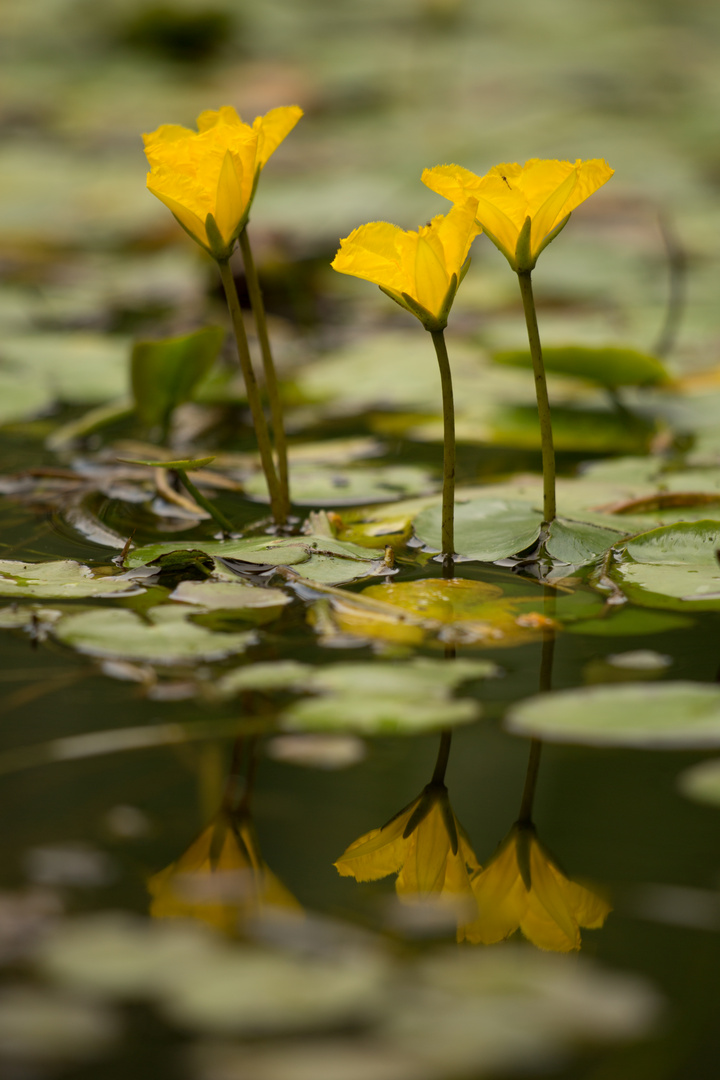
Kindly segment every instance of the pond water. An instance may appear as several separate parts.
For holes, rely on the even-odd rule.
[[[256,630],[239,658],[153,664],[115,644],[104,661],[59,638],[43,609],[148,610],[148,594],[120,599],[36,600],[36,624],[3,631],[2,813],[2,937],[7,986],[0,996],[0,1044],[8,1075],[203,1077],[472,1076],[506,1072],[573,1076],[713,1076],[718,1042],[714,1017],[720,922],[717,873],[720,814],[685,797],[677,779],[703,752],[546,743],[542,750],[533,818],[540,838],[569,880],[584,882],[613,906],[603,928],[584,930],[577,958],[540,952],[530,944],[452,944],[460,911],[397,903],[392,877],[363,883],[339,875],[333,864],[354,840],[383,825],[418,796],[433,775],[441,720],[413,733],[413,710],[423,714],[410,676],[385,714],[372,712],[373,682],[424,656],[434,665],[486,661],[497,667],[488,679],[471,673],[454,696],[482,705],[454,728],[446,779],[451,806],[483,866],[518,817],[531,741],[502,730],[508,707],[544,690],[677,681],[716,682],[716,612],[684,617],[633,605],[638,622],[615,635],[603,597],[583,582],[587,569],[549,590],[515,568],[467,561],[456,564],[456,575],[546,612],[549,594],[560,621],[525,644],[383,642],[306,616],[329,595],[272,577],[292,600]],[[23,505],[28,493],[2,501],[4,557],[32,562],[67,559],[110,568],[110,553],[67,526],[67,508]],[[272,671],[288,659],[324,671],[370,662],[361,678],[339,677],[337,705],[293,720],[292,704],[307,698],[308,670],[283,685],[217,694],[230,672]],[[442,566],[401,545],[393,578],[365,577],[342,588],[355,596],[371,582],[442,581]],[[95,498],[96,523],[122,531],[137,517],[136,543],[164,535],[126,501]],[[229,800],[264,877],[247,881],[248,859],[228,854],[220,809]],[[180,860],[189,890],[168,898],[157,875]],[[235,931],[226,946],[187,931],[187,919]],[[213,535],[213,527],[202,524],[174,531],[172,545],[190,547]],[[260,507],[227,494],[219,501],[226,512],[252,521]],[[485,454],[465,449],[460,480],[486,470]],[[247,631],[252,621],[227,614],[215,636]],[[216,829],[217,879],[209,873],[210,825]],[[6,452],[28,464],[28,447],[8,438]],[[377,463],[412,460],[406,443]],[[455,957],[480,959],[479,969],[455,970]],[[29,602],[7,599],[3,613],[21,611]],[[168,598],[168,589],[155,584],[152,604]]]

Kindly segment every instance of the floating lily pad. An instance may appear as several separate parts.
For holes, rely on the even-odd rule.
[[[564,626],[568,632],[583,635],[602,637],[619,637],[663,633],[677,629],[684,629],[693,625],[693,620],[678,614],[645,610],[624,605],[609,608],[603,617],[586,619]]]
[[[604,746],[618,746],[656,749],[720,747],[720,690],[717,686],[688,682],[666,682],[653,685],[644,683],[571,690],[539,695],[513,706],[507,714],[505,725],[511,732],[551,741]]]
[[[546,549],[553,559],[565,563],[581,566],[593,561],[614,545],[623,535],[623,527],[621,523],[616,530],[579,521],[557,519],[551,523]]]
[[[720,546],[720,521],[683,522],[654,529],[628,540],[622,547],[622,559],[611,566],[610,574],[630,599],[641,605],[687,611],[720,610],[720,565],[716,554]]]
[[[457,554],[482,561],[493,561],[514,555],[532,546],[539,538],[542,515],[528,503],[513,500],[486,498],[455,505],[455,545]],[[414,527],[418,539],[430,548],[441,551],[441,506],[437,505],[423,510],[416,517]]]
[[[385,466],[344,468],[337,466],[290,466],[290,485],[293,503],[300,505],[330,505],[337,506],[370,502],[389,501],[415,493],[431,491],[437,487],[436,479],[428,470],[415,466]],[[251,477],[243,486],[247,494],[267,501],[267,486],[263,475],[258,473]]]
[[[543,359],[547,371],[581,378],[609,387],[662,385],[671,382],[669,374],[660,360],[653,356],[631,349],[607,346],[599,347],[577,346],[543,347]],[[493,358],[496,363],[516,367],[532,368],[532,360],[528,350],[514,350],[495,353]]]
[[[331,621],[340,633],[376,640],[412,645],[435,641],[492,648],[516,646],[540,640],[544,631],[556,625],[541,612],[541,598],[505,597],[498,586],[475,580],[431,578],[369,586],[362,593],[330,598]],[[321,631],[327,636],[327,627],[320,625]]]
[[[253,632],[233,633],[213,632],[191,621],[185,616],[190,613],[177,606],[163,605],[149,609],[142,618],[131,610],[102,608],[65,616],[54,627],[54,634],[60,641],[82,653],[93,656],[168,665],[190,662],[219,660],[245,650],[255,639]]]
[[[53,561],[42,563],[29,563],[10,560],[0,560],[0,595],[12,597],[38,597],[46,599],[64,599],[102,597],[118,594],[132,595],[145,591],[135,583],[119,575],[98,574],[85,565],[70,560]]]
[[[0,356],[8,364],[33,377],[39,386],[44,386],[54,398],[70,403],[93,405],[128,396],[128,343],[120,338],[89,333],[44,333],[13,337],[5,337],[1,343]]]
[[[226,559],[263,565],[291,567],[302,578],[326,584],[339,584],[367,576],[372,570],[373,555],[365,548],[328,537],[303,536],[298,538],[276,539],[261,537],[223,541],[192,541],[192,549],[202,551],[216,559]],[[128,564],[134,567],[151,562],[164,553],[180,550],[180,545],[166,542],[134,549],[128,557]]]
[[[486,661],[457,660],[453,662],[417,658],[406,662],[349,663],[317,669],[306,687],[318,696],[305,697],[284,710],[280,718],[282,727],[293,730],[354,731],[369,734],[406,734],[474,721],[480,714],[480,703],[467,699],[454,699],[450,692],[452,688],[469,679],[484,678],[495,673],[495,666]]]
[[[263,624],[277,617],[284,606],[291,602],[291,597],[279,589],[254,586],[240,582],[212,581],[182,581],[171,594],[169,599],[203,608],[207,611],[229,611],[236,617],[240,616],[258,624]]]
[[[0,424],[16,422],[31,418],[49,409],[54,401],[54,395],[48,387],[20,369],[0,367]]]

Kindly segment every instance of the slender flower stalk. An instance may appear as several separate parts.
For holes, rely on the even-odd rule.
[[[442,391],[443,417],[443,475],[441,537],[443,556],[448,560],[454,553],[454,504],[456,455],[453,386],[451,372],[443,330],[430,332],[438,360]]]
[[[540,426],[543,479],[543,514],[546,525],[550,523],[556,518],[555,460],[551,415],[546,379],[532,286],[531,271],[518,271],[518,278],[523,305],[532,362]]]
[[[234,527],[227,517],[209,500],[205,497],[188,477],[186,471],[176,466],[175,471],[179,479],[182,484],[197,503],[211,516],[225,533],[231,533]]]
[[[245,384],[248,402],[255,431],[262,466],[268,486],[272,514],[278,526],[285,524],[286,517],[283,513],[283,501],[273,458],[269,432],[251,359],[241,308],[233,276],[228,259],[217,261],[227,301],[236,341],[238,357]]]
[[[290,505],[288,458],[282,407],[279,393],[278,382],[267,327],[265,308],[261,289],[253,257],[247,227],[239,233],[239,244],[243,260],[247,285],[261,351],[267,396],[271,418],[283,519],[286,520],[289,513]]]
[[[417,231],[406,231],[384,221],[362,225],[343,241],[332,265],[337,271],[374,282],[389,297],[419,319],[432,338],[439,365],[442,392],[444,435],[442,526],[442,551],[445,570],[451,574],[454,548],[455,428],[451,371],[443,332],[459,285],[468,269],[470,245],[481,230],[476,221],[477,200],[471,197],[457,203],[447,215],[439,215]]]

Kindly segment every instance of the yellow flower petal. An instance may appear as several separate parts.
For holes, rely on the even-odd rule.
[[[530,159],[522,167],[516,163],[506,163],[494,167],[482,178],[457,165],[440,166],[424,171],[422,179],[428,187],[456,203],[467,197],[478,198],[477,220],[517,270],[515,254],[520,232],[526,219],[531,218],[531,254],[534,261],[541,249],[543,241],[563,219],[611,177],[614,173],[605,162],[597,159],[585,162],[578,160],[574,164],[567,161]]]
[[[209,244],[204,222],[197,214],[169,195],[151,186],[152,174],[148,174],[148,180],[147,184],[148,190],[167,206],[189,234],[205,247]]]
[[[397,891],[399,896],[426,896],[441,892],[445,881],[446,866],[451,850],[450,839],[439,803],[437,801],[409,838],[410,842],[404,864],[397,880]]]
[[[303,111],[297,106],[282,106],[271,110],[263,116],[255,119],[253,126],[258,135],[257,165],[262,168],[275,150],[295,126],[303,115]]]
[[[225,154],[218,181],[215,205],[215,220],[221,235],[226,243],[230,242],[238,226],[237,207],[243,205],[243,195],[240,177],[242,173],[242,165],[229,150]]]
[[[471,881],[472,888],[478,907],[478,918],[465,931],[467,940],[476,944],[491,944],[504,940],[519,928],[521,920],[527,908],[527,891],[521,879],[517,862],[515,841],[501,845],[499,851],[480,873],[474,876]]]

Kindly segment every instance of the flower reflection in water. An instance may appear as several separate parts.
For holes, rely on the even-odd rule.
[[[476,904],[471,885],[471,875],[479,871],[480,867],[466,834],[453,812],[443,780],[450,744],[450,734],[441,737],[441,746],[433,778],[418,797],[381,828],[375,828],[352,843],[334,865],[342,876],[351,876],[360,882],[373,881],[396,873],[396,893],[402,902],[428,901],[449,909],[456,918],[458,941],[465,938],[465,925],[476,917]]]
[[[300,915],[302,906],[263,861],[249,808],[255,760],[252,756],[247,779],[240,799],[236,797],[239,781],[238,768],[242,747],[237,746],[235,760],[220,810],[179,859],[149,878],[147,885],[151,898],[150,915],[155,918],[182,918],[198,920],[230,935],[240,934],[247,922],[260,916]]]
[[[473,943],[491,944],[505,939],[519,929],[527,939],[540,948],[563,952],[579,949],[581,944],[580,928],[600,928],[612,907],[603,898],[588,888],[567,878],[539,839],[533,824],[517,822],[484,869],[474,874],[471,883],[478,907],[478,919],[465,929],[466,939]]]

